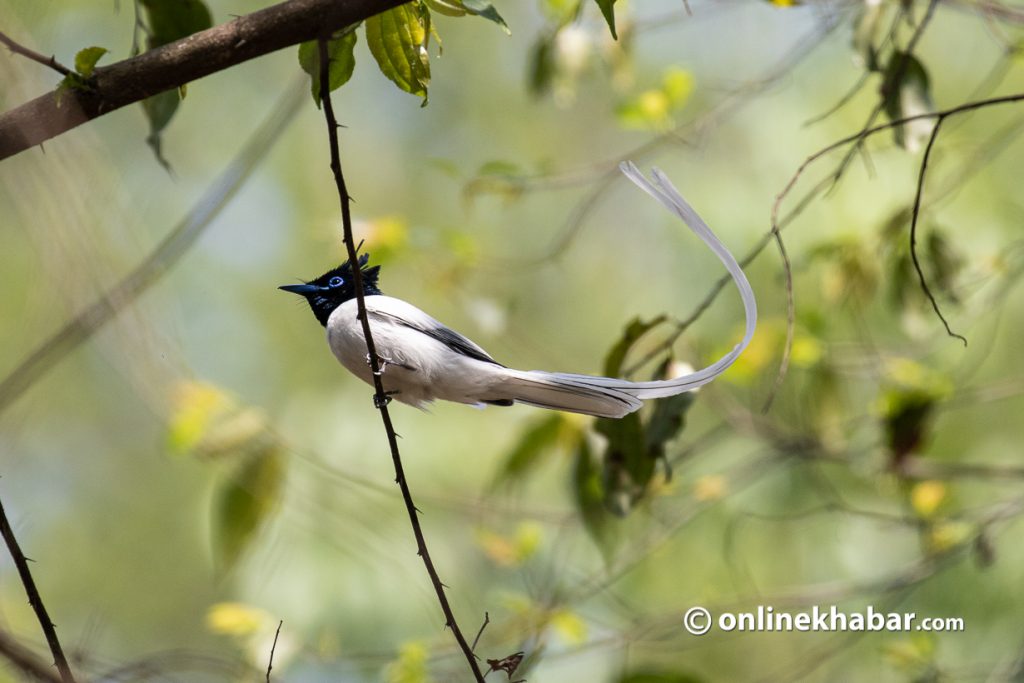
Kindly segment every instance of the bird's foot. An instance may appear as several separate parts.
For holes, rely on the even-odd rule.
[[[395,364],[392,358],[378,354],[377,353],[378,365],[378,369],[373,374],[377,376],[382,376],[389,364]],[[373,364],[369,353],[367,353],[365,357],[366,362],[372,369]]]
[[[400,392],[396,391],[387,391],[382,394],[375,394],[373,398],[375,408],[379,410],[388,405],[392,401],[392,397]]]

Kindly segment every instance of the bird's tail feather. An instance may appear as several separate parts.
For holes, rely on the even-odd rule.
[[[590,382],[593,378],[538,371],[519,371],[506,369],[500,382],[491,388],[495,395],[485,400],[510,400],[543,408],[579,413],[600,417],[618,418],[639,409],[643,402],[627,393]]]
[[[653,169],[653,183],[645,178],[632,162],[624,162],[619,167],[629,179],[675,214],[717,255],[732,277],[740,293],[745,313],[745,332],[741,342],[716,362],[698,371],[670,380],[639,382],[604,377],[574,374],[507,370],[496,389],[500,400],[512,400],[540,407],[604,417],[621,417],[640,408],[644,399],[668,397],[695,389],[711,381],[731,366],[751,341],[756,327],[756,301],[748,280],[734,257],[660,170]]]
[[[755,331],[757,315],[755,298],[751,287],[742,269],[733,256],[662,172],[655,167],[652,171],[654,184],[647,180],[632,162],[623,162],[619,167],[629,179],[675,214],[717,255],[732,277],[741,296],[745,313],[745,332],[741,341],[728,353],[714,363],[698,371],[671,380],[640,382],[634,382],[618,379],[567,374],[557,376],[564,381],[575,381],[627,394],[640,399],[660,398],[674,395],[697,388],[711,381],[731,366],[750,342]]]

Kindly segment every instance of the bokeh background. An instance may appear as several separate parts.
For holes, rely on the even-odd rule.
[[[486,659],[527,652],[520,676],[534,683],[656,681],[1012,681],[1024,675],[1022,392],[1021,191],[1021,104],[1009,104],[947,120],[932,156],[919,229],[924,268],[950,323],[970,344],[948,337],[920,292],[905,246],[922,151],[896,144],[889,130],[871,138],[831,187],[800,207],[800,198],[838,169],[847,148],[814,163],[782,206],[788,248],[796,313],[791,367],[766,413],[786,339],[786,276],[772,244],[747,267],[762,313],[758,337],[736,368],[698,393],[660,463],[640,488],[623,493],[606,473],[606,444],[590,418],[551,417],[534,408],[392,407],[405,463],[433,555],[464,631],[474,635],[488,613],[478,652]],[[279,620],[275,681],[452,681],[469,679],[418,558],[370,391],[336,364],[309,309],[275,287],[317,275],[343,260],[338,203],[330,173],[324,123],[291,48],[195,82],[162,138],[170,173],[154,159],[141,107],[125,108],[0,164],[0,372],[7,376],[46,339],[124,277],[188,216],[224,204],[194,242],[158,269],[160,278],[73,351],[41,366],[29,387],[4,398],[0,423],[0,494],[73,665],[91,680],[213,681],[262,679]],[[654,0],[616,4],[621,41],[614,43],[595,3],[560,27],[570,2],[496,2],[512,34],[481,18],[437,16],[428,107],[379,73],[360,31],[354,77],[334,95],[357,234],[381,268],[384,292],[413,301],[514,367],[597,373],[630,319],[690,316],[723,271],[694,236],[612,170],[622,157],[662,167],[737,255],[751,252],[769,231],[772,204],[805,157],[860,129],[878,103],[882,75],[865,71],[863,13],[882,8],[875,40],[884,55],[907,42],[926,14],[926,3],[787,3]],[[916,46],[937,108],[1022,90],[1020,5],[942,0]],[[67,63],[88,44],[110,49],[104,63],[129,56],[135,20],[131,2],[0,0],[3,31]],[[760,604],[795,613],[817,605],[963,618],[962,633],[685,633],[681,615],[691,606],[746,612]],[[741,336],[742,308],[729,286],[675,344],[675,357],[696,367],[717,357]],[[42,654],[46,648],[11,562],[0,561],[0,627]],[[6,52],[0,56],[0,106],[8,109],[55,86],[56,75]],[[230,198],[215,183],[248,143],[270,148],[237,161],[248,175]],[[610,505],[581,505],[580,460],[586,457]],[[264,6],[256,1],[209,0],[216,24]],[[671,331],[663,325],[641,341],[630,358],[640,358]],[[863,86],[831,116],[811,124],[859,83]],[[21,679],[3,662],[0,679]]]

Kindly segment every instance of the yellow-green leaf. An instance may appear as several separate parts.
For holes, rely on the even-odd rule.
[[[355,66],[354,49],[357,38],[355,31],[356,25],[347,28],[338,36],[328,41],[327,47],[329,62],[328,78],[329,82],[329,90],[333,92],[348,82],[352,75]],[[299,47],[298,57],[301,68],[311,77],[311,92],[315,103],[319,106],[320,102],[320,69],[319,46],[317,40],[303,42]]]
[[[933,517],[947,496],[948,490],[946,484],[940,481],[929,480],[916,483],[911,490],[910,497],[912,509],[922,518],[929,518]]]
[[[243,603],[233,602],[222,602],[214,604],[207,612],[206,619],[207,628],[213,633],[238,637],[250,636],[263,630],[273,623],[272,617],[264,610]]]
[[[259,530],[276,509],[283,490],[285,466],[285,457],[277,445],[269,444],[263,448],[249,454],[244,461],[221,486],[215,494],[213,510],[213,543],[219,569],[224,572],[234,565],[252,541]]]
[[[428,666],[429,652],[425,644],[418,641],[411,641],[403,644],[400,648],[398,658],[386,667],[385,676],[386,683],[431,683],[433,680],[429,674]]]
[[[400,89],[423,98],[423,105],[427,105],[430,68],[427,44],[430,32],[430,14],[422,1],[418,0],[381,13],[366,20],[366,37],[369,48],[382,73],[395,83]]]
[[[108,52],[107,48],[93,46],[82,49],[75,55],[75,69],[77,73],[86,78],[92,77],[95,67],[100,58]]]
[[[553,629],[566,644],[572,646],[579,645],[586,641],[587,635],[587,628],[586,624],[578,614],[567,609],[562,609],[555,612],[551,617],[551,625]]]

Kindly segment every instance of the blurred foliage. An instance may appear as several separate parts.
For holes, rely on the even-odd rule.
[[[144,9],[145,23],[141,25],[146,33],[146,44],[149,51],[211,27],[213,23],[211,13],[202,0],[135,0]],[[161,165],[170,168],[162,152],[162,133],[176,113],[180,103],[184,99],[186,90],[182,87],[147,98],[141,103],[150,125],[150,131],[147,141]]]
[[[1019,236],[1020,107],[949,119],[935,145],[918,228],[917,259],[940,304],[971,339],[967,352],[943,338],[914,268],[907,231],[922,147],[933,131],[933,118],[916,119],[859,143],[847,160],[823,156],[780,206],[794,277],[795,317],[790,331],[780,268],[765,255],[747,265],[762,314],[752,345],[722,379],[698,392],[655,401],[620,421],[520,409],[394,411],[406,466],[432,551],[464,632],[472,636],[487,612],[477,652],[500,680],[683,683],[756,679],[903,681],[1019,678],[1020,550],[1023,475],[1019,455],[1024,368],[1012,331],[1024,324],[1017,280],[1024,268]],[[936,6],[932,22],[925,2],[677,2],[417,0],[332,36],[329,81],[344,122],[342,157],[353,189],[356,237],[384,264],[383,287],[469,334],[510,365],[650,379],[676,376],[721,357],[741,336],[731,291],[713,300],[714,261],[639,197],[609,180],[619,156],[661,164],[738,255],[767,231],[772,201],[809,154],[859,129],[1023,89],[1020,12],[1005,4]],[[162,287],[121,311],[119,320],[3,416],[4,491],[54,617],[92,681],[141,674],[139,680],[261,680],[281,620],[273,674],[289,681],[449,681],[465,676],[417,559],[367,390],[337,367],[307,310],[281,302],[272,286],[335,265],[342,255],[320,116],[307,102],[303,120]],[[292,50],[190,85],[190,106],[179,113],[184,89],[144,103],[153,151],[174,150],[178,182],[137,151],[143,134],[117,113],[0,165],[0,210],[14,228],[0,237],[5,329],[0,348],[8,368],[142,256],[238,146],[270,95],[302,70],[319,104],[319,48],[312,41]],[[257,7],[241,0],[138,0],[138,15],[77,1],[64,7],[0,0],[11,31],[75,64],[63,87],[89,87],[98,62],[126,57],[127,34],[141,31],[149,50]],[[840,634],[684,634],[680,615],[693,605],[747,612],[762,604],[795,611],[824,603],[965,618],[965,632]],[[14,58],[2,62],[5,110],[53,85]],[[36,626],[12,575],[1,595],[6,627],[35,648]],[[791,333],[789,368],[770,411],[762,413]]]
[[[188,382],[181,385],[176,393],[174,408],[169,421],[168,440],[171,451],[224,461],[227,471],[214,496],[211,514],[213,548],[220,571],[230,570],[278,507],[282,495],[286,468],[286,459],[283,446],[271,432],[265,416],[256,409],[243,407],[217,387],[202,383]]]

